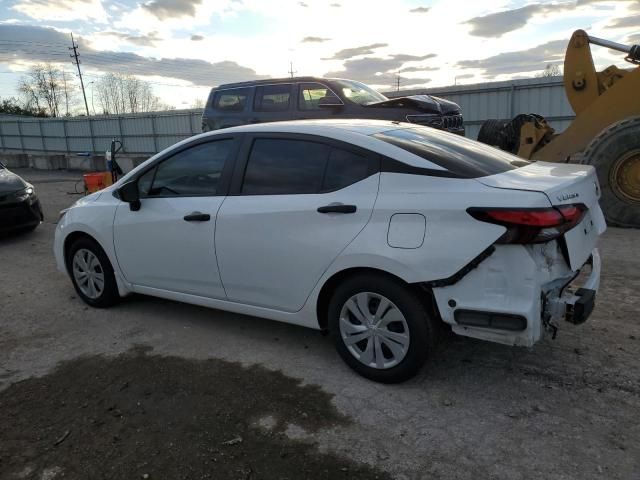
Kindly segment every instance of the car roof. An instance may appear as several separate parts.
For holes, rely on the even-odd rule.
[[[274,122],[269,122],[245,125],[217,130],[207,133],[249,133],[253,132],[258,133],[293,133],[323,135],[332,136],[339,131],[348,132],[368,136],[387,131],[392,130],[415,127],[415,124],[404,123],[396,121],[365,119],[316,119],[314,120],[298,120]]]
[[[214,87],[215,90],[221,89],[225,89],[265,85],[285,83],[314,82],[323,82],[341,80],[337,78],[328,78],[308,76],[302,76],[300,77],[293,77],[273,78],[256,80],[224,84]]]

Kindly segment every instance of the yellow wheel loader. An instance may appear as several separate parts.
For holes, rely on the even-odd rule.
[[[525,159],[552,162],[591,164],[596,168],[601,190],[601,205],[609,225],[624,227],[640,227],[640,45],[628,46],[590,36],[583,29],[574,32],[567,48],[564,65],[564,84],[567,97],[576,115],[570,126],[562,133],[556,134],[543,117],[535,114],[518,115],[510,121],[488,120],[482,124],[477,140],[511,152]],[[590,43],[625,53],[627,61],[635,65],[634,69],[626,70],[611,66],[600,72],[596,71],[590,49]]]

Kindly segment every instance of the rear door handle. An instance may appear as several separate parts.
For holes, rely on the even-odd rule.
[[[335,204],[331,204],[319,207],[317,210],[320,213],[343,213],[347,214],[350,213],[354,213],[357,211],[357,207],[355,205]]]
[[[198,222],[209,221],[210,219],[210,214],[201,213],[201,212],[196,211],[186,215],[183,217],[185,221],[192,222]]]

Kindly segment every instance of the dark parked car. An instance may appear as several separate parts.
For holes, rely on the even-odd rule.
[[[43,219],[43,215],[41,205],[37,197],[33,186],[14,173],[10,171],[0,162],[0,232],[5,232],[22,229],[27,230],[35,229]]]
[[[351,80],[308,77],[263,80],[222,85],[211,90],[203,115],[202,130],[207,131],[246,124],[301,119],[326,119],[351,118],[389,120],[416,123],[464,135],[463,119],[460,107],[456,103],[440,98],[427,95],[417,95],[390,99],[362,83]]]

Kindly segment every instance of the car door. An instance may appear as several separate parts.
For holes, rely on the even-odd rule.
[[[229,300],[291,312],[301,309],[313,288],[323,273],[344,248],[355,238],[368,222],[377,196],[379,177],[379,157],[371,152],[356,151],[349,147],[302,135],[265,135],[247,137],[234,177],[231,194],[226,198],[218,214],[216,236],[216,249],[223,284]]]
[[[141,200],[140,209],[134,212],[126,202],[118,206],[114,221],[114,243],[118,263],[127,281],[137,286],[214,298],[225,298],[216,261],[214,241],[216,215],[227,191],[239,140],[233,137],[216,137],[216,139],[188,145],[156,163],[137,178]]]

